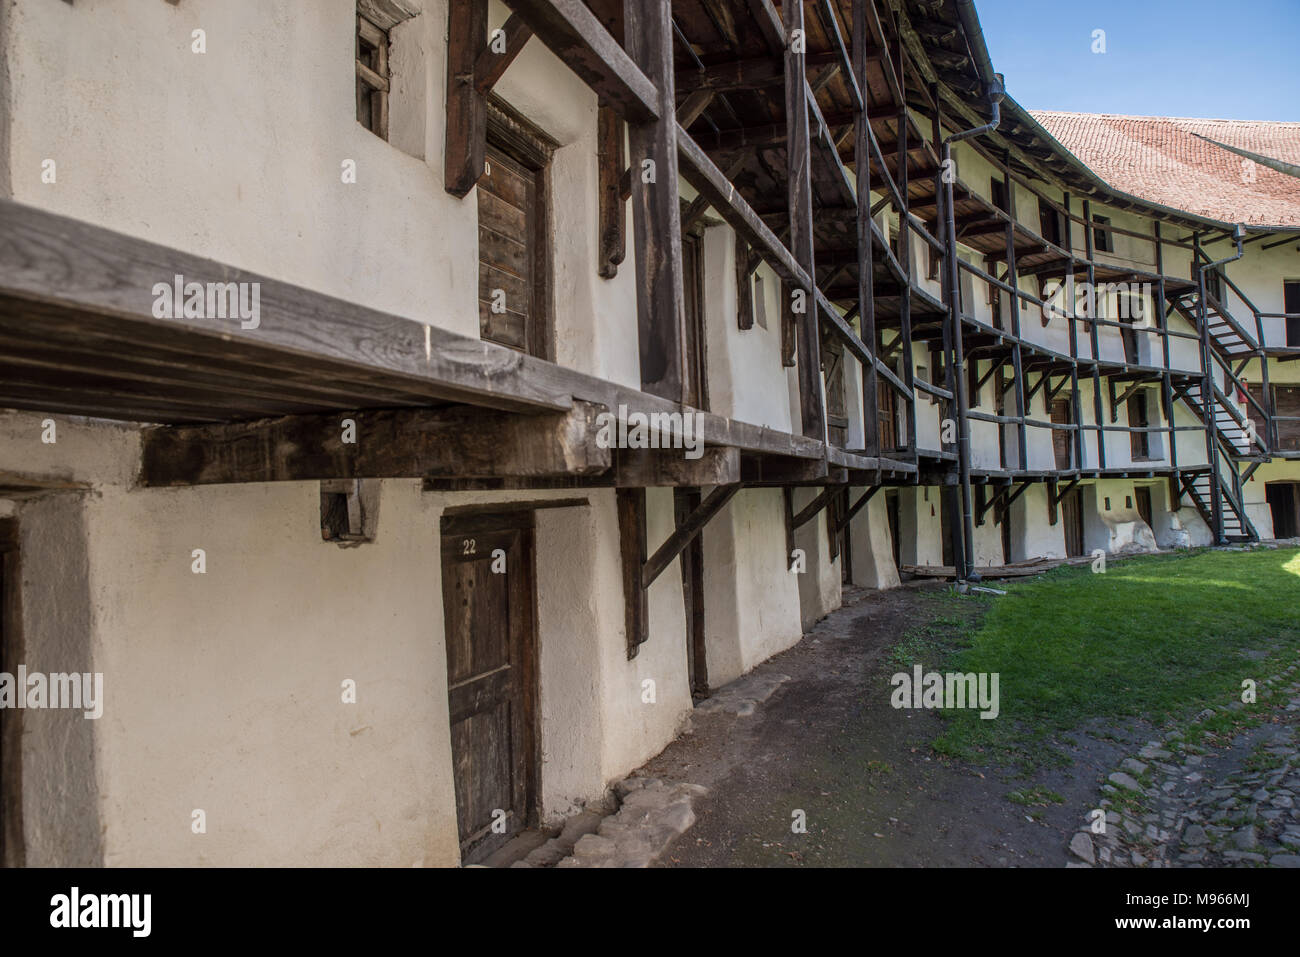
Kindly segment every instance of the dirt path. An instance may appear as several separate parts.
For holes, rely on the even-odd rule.
[[[947,586],[933,585],[885,592],[848,592],[844,607],[823,620],[793,648],[760,666],[725,691],[734,699],[753,686],[760,697],[782,674],[790,677],[748,716],[725,711],[695,713],[692,728],[644,768],[641,774],[707,786],[709,794],[695,802],[696,822],[662,857],[657,866],[1064,866],[1067,844],[1085,809],[1095,802],[1098,785],[1144,728],[1117,741],[1076,734],[1068,769],[1039,771],[1030,781],[1004,769],[971,765],[937,756],[929,748],[942,723],[932,712],[891,708],[889,676],[899,669],[888,654],[906,633],[941,612],[946,619],[978,617],[983,607],[970,601],[935,601]],[[1052,789],[1066,799],[1063,804],[1029,808],[1007,799],[1009,792],[1035,785]],[[791,831],[796,811],[805,812],[806,834]]]

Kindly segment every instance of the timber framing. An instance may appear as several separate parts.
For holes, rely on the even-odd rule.
[[[483,174],[490,93],[529,42],[546,46],[595,94],[599,277],[611,280],[626,261],[630,215],[640,381],[635,387],[56,215],[0,200],[0,406],[146,422],[141,480],[146,485],[415,476],[434,489],[616,488],[624,539],[630,654],[645,637],[644,593],[669,558],[645,553],[645,487],[714,487],[697,509],[701,528],[741,487],[819,488],[816,499],[789,520],[789,534],[824,508],[838,533],[882,485],[930,482],[959,487],[961,521],[952,523],[958,577],[969,575],[976,546],[970,528],[1046,481],[1053,525],[1061,496],[1087,478],[1168,475],[1176,501],[1192,500],[1223,540],[1226,516],[1248,532],[1238,466],[1278,452],[1266,357],[1295,358],[1262,347],[1264,314],[1219,270],[1218,275],[1254,315],[1240,321],[1206,292],[1207,246],[1230,236],[1230,227],[1118,194],[1056,145],[1013,100],[1001,100],[1000,122],[965,141],[993,168],[1005,199],[1000,205],[944,168],[945,140],[993,120],[998,80],[955,5],[921,0],[717,0],[658,5],[635,0],[505,0],[510,17],[489,36],[487,0],[448,0],[444,189],[467,202]],[[681,234],[719,217],[736,232],[737,329],[754,330],[753,274],[766,263],[780,283],[780,363],[797,369],[796,420],[787,432],[726,418],[683,405],[689,360]],[[1057,317],[1069,346],[1028,337],[1050,281],[1152,282],[1156,308],[1146,356],[1103,354],[1101,334],[1122,324],[1072,307]],[[594,415],[619,408],[660,415],[701,413],[706,446],[697,460],[668,449],[608,450],[597,444]],[[261,293],[258,321],[158,316],[153,289],[171,275],[206,284],[255,284]],[[859,387],[854,445],[827,429],[832,390],[822,344],[848,364]],[[1107,435],[1140,431],[1164,437],[1168,464],[1108,468]],[[1032,468],[1028,435],[1044,428],[1066,433],[1070,468]],[[974,468],[968,447],[972,422],[1009,435],[1001,468]],[[1158,389],[1164,424],[1121,427],[1117,409],[1142,388]],[[1264,393],[1242,417],[1227,400],[1251,359],[1261,359]],[[1093,203],[1134,211],[1152,220],[1149,233],[1096,222]],[[1097,231],[1153,250],[1138,266],[1095,249]],[[1003,315],[982,321],[959,292],[965,281],[985,284]],[[918,416],[955,422],[958,439],[918,448]],[[1239,427],[1258,419],[1265,426],[1244,451],[1224,434],[1223,408]],[[1191,250],[1198,279],[1165,274],[1165,253]],[[1176,449],[1203,438],[1211,466],[1179,467]],[[1057,229],[1031,228],[1017,217],[1017,200],[1030,199]],[[1195,341],[1200,367],[1177,368],[1171,346]],[[969,405],[991,381],[999,394],[995,415]],[[1062,397],[1070,421],[1036,419],[1035,399],[1050,409]],[[358,428],[355,448],[339,437],[344,417]],[[929,348],[932,368],[919,377],[916,350]],[[1197,424],[1174,424],[1180,409]],[[679,180],[696,194],[683,203]],[[848,486],[868,488],[853,502]]]

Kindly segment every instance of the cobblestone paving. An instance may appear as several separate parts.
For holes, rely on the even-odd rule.
[[[1198,714],[1188,729],[1169,731],[1162,740],[1151,740],[1107,777],[1098,804],[1068,844],[1074,867],[1300,867],[1300,748],[1297,743],[1300,720],[1300,678],[1295,664],[1260,683],[1258,705],[1248,706],[1233,700],[1220,709],[1208,708]],[[1195,729],[1211,725],[1226,712],[1243,712],[1261,718],[1263,722],[1236,735],[1224,751],[1192,744]],[[1102,831],[1099,811],[1105,811],[1105,825]]]

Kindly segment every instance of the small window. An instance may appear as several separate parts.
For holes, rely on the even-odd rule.
[[[389,62],[389,33],[358,11],[356,42],[356,80],[357,120],[363,126],[383,139],[388,140],[388,98],[390,85]]]
[[[321,534],[324,541],[342,545],[357,544],[373,540],[377,507],[376,483],[357,479],[342,480],[322,480],[320,485]]]
[[[1113,235],[1108,228],[1111,222],[1110,218],[1102,216],[1094,216],[1094,252],[1114,253]]]
[[[755,321],[759,327],[765,330],[768,328],[766,309],[766,299],[762,274],[756,270],[752,278],[752,297]]]

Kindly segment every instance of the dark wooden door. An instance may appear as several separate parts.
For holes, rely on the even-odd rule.
[[[537,787],[536,732],[535,728],[536,678],[533,602],[532,512],[522,512],[515,516],[469,516],[444,518],[442,533],[442,573],[452,750],[458,825],[463,864],[478,862],[534,820]]]
[[[530,169],[498,149],[488,145],[485,175],[478,181],[477,194],[479,225],[479,291],[480,333],[482,338],[534,355],[546,357],[548,295],[544,206],[544,172]]]
[[[1136,509],[1139,515],[1149,528],[1154,529],[1153,523],[1151,491],[1148,487],[1135,487],[1135,495]]]
[[[686,379],[683,400],[686,405],[702,410],[708,410],[706,347],[704,316],[704,269],[701,237],[693,232],[683,236],[682,246],[685,314]]]
[[[942,565],[954,567],[955,563],[952,536],[954,526],[959,528],[961,520],[959,515],[955,515],[958,499],[954,488],[950,486],[942,486],[940,494],[940,526],[942,553]]]
[[[687,657],[689,685],[693,694],[703,696],[709,693],[705,648],[704,565],[702,535],[696,535],[680,555],[680,559],[687,630]],[[701,502],[701,494],[698,488],[676,488],[674,497],[676,524],[681,528]]]
[[[898,427],[896,409],[896,392],[886,380],[880,377],[877,381],[877,423],[880,448],[882,452],[898,450]]]
[[[1127,402],[1129,427],[1136,429],[1146,429],[1150,424],[1146,391],[1138,391],[1131,396]],[[1150,448],[1149,433],[1144,431],[1134,431],[1129,433],[1130,437],[1131,457],[1133,461],[1145,460],[1150,458]]]
[[[1077,488],[1067,493],[1060,502],[1061,519],[1063,523],[1067,555],[1071,557],[1084,556],[1084,536],[1082,498],[1081,491]]]
[[[845,447],[847,440],[848,419],[844,376],[843,345],[840,341],[824,337],[822,341],[822,365],[825,383],[828,437],[831,444],[841,448]]]
[[[1273,414],[1276,418],[1275,426],[1276,432],[1276,450],[1281,451],[1300,451],[1300,387],[1292,386],[1273,386],[1274,404]]]
[[[1054,429],[1052,435],[1055,463],[1057,470],[1068,470],[1072,467],[1073,435],[1072,430]],[[1069,398],[1053,399],[1050,415],[1050,421],[1055,424],[1072,424],[1071,402]]]
[[[1289,317],[1285,320],[1286,338],[1282,345],[1290,347],[1300,347],[1300,281],[1284,281],[1284,311]],[[1269,342],[1270,347],[1275,344]]]
[[[1266,500],[1270,508],[1272,517],[1274,538],[1291,538],[1300,534],[1297,519],[1297,511],[1300,504],[1300,483],[1290,482],[1274,482],[1266,484]]]

